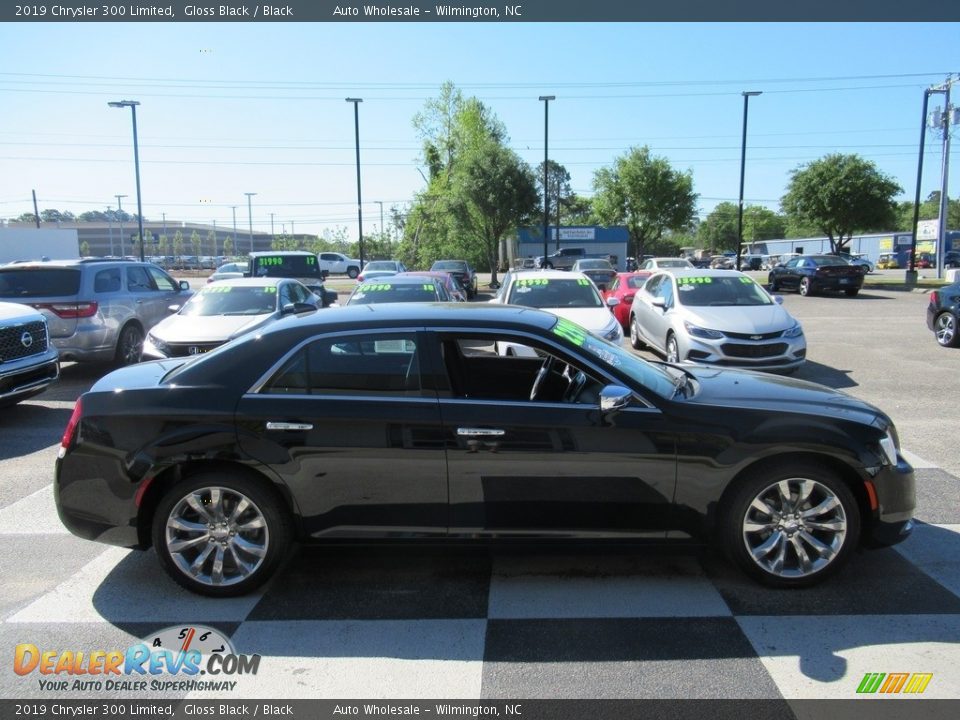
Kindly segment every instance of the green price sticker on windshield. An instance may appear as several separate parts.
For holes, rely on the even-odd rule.
[[[375,283],[377,284],[362,285],[360,288],[361,291],[366,292],[376,292],[387,291],[391,290],[393,286],[391,284],[383,283]]]
[[[221,293],[227,293],[232,290],[232,286],[212,286],[214,287],[205,288],[203,291],[204,294]]]
[[[583,278],[581,278],[577,280],[578,284],[582,286],[588,286],[592,283],[589,279]]]
[[[586,333],[584,330],[572,322],[561,317],[553,328],[552,332],[557,335],[580,347],[584,344],[587,338]]]
[[[708,277],[700,276],[696,276],[694,277],[683,277],[677,278],[677,282],[679,285],[692,284],[708,284],[712,283],[712,278]]]
[[[425,284],[422,286],[424,290],[431,291],[435,291],[435,289],[434,285],[430,284]]]
[[[529,279],[522,279],[518,280],[516,284],[520,287],[543,286],[547,285],[549,282],[549,280],[545,278],[533,278]]]

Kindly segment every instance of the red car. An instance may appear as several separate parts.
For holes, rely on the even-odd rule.
[[[604,302],[611,297],[617,297],[621,302],[611,310],[625,331],[629,331],[629,314],[636,290],[642,287],[647,278],[653,273],[649,271],[639,271],[635,272],[619,272],[602,293]]]

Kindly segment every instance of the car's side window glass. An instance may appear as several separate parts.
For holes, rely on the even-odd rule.
[[[94,292],[98,293],[117,292],[122,289],[122,285],[121,272],[120,268],[111,268],[97,272],[94,281]]]
[[[153,290],[153,286],[145,269],[138,266],[136,267],[129,267],[126,269],[127,281],[127,288],[129,291],[140,292]]]
[[[790,268],[794,268],[798,265],[799,261],[798,259],[792,259],[787,262],[786,267]]]
[[[663,281],[663,276],[656,276],[649,280],[644,287],[645,291],[652,297],[658,297],[660,285]]]
[[[477,335],[460,337],[448,336],[441,339],[441,350],[447,388],[440,386],[443,393],[453,398],[483,401],[549,402],[596,405],[604,383],[569,360],[544,348],[526,344],[520,339],[497,338]]]
[[[158,268],[151,267],[147,269],[157,288],[161,291],[176,291],[180,288],[175,281],[168,275]]]
[[[264,387],[262,392],[272,394],[350,395],[379,396],[420,396],[421,387],[419,353],[416,337],[413,332],[325,337],[315,340],[290,359]]]

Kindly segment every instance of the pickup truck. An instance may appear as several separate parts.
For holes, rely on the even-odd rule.
[[[361,264],[359,260],[349,258],[340,253],[334,252],[322,252],[318,254],[319,266],[321,271],[325,271],[329,274],[346,274],[353,280],[358,276],[361,270]]]
[[[578,260],[585,259],[603,259],[608,260],[615,268],[617,265],[617,257],[607,254],[588,254],[585,248],[562,248],[547,256],[545,262],[542,256],[537,257],[537,267],[548,269],[567,270],[571,270],[573,266]]]

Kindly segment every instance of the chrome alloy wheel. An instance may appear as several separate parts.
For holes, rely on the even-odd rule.
[[[188,493],[177,502],[167,517],[164,535],[167,550],[180,571],[185,575],[204,585],[218,587],[236,584],[257,571],[266,556],[270,539],[266,521],[259,507],[249,498],[238,491],[222,487],[213,486],[199,488]]]
[[[840,499],[830,488],[819,482],[806,478],[790,478],[771,484],[755,496],[749,505],[742,524],[742,537],[749,555],[762,570],[780,578],[800,578],[812,575],[824,569],[834,561],[844,544],[848,529],[847,517]]]
[[[934,326],[935,335],[938,343],[942,346],[946,347],[950,347],[956,342],[957,330],[957,322],[955,317],[949,312],[942,312],[936,319]]]

